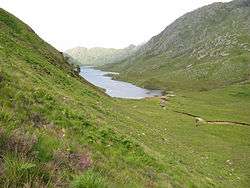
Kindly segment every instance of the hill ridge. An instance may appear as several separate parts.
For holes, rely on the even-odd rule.
[[[188,13],[182,16],[168,26],[160,33],[150,39],[147,43],[143,45],[131,56],[117,64],[105,65],[104,69],[121,73],[117,78],[124,80],[128,80],[141,86],[151,88],[154,84],[157,88],[164,89],[195,89],[192,85],[198,85],[196,90],[205,89],[210,89],[219,87],[244,80],[249,80],[249,75],[250,67],[248,62],[250,49],[250,14],[249,1],[243,0],[241,1],[233,1],[226,3],[214,3]]]

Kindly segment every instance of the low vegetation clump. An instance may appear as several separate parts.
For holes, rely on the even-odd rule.
[[[92,171],[89,171],[84,174],[76,177],[75,177],[71,185],[74,188],[84,188],[82,187],[91,188],[107,188],[108,186],[106,184],[104,179],[98,174]]]

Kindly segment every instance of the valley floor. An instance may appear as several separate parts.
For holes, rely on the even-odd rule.
[[[160,99],[151,99],[136,101],[127,101],[117,100],[118,105],[116,110],[124,114],[128,125],[116,127],[122,132],[129,135],[142,145],[145,150],[163,164],[165,173],[161,180],[174,181],[177,186],[198,187],[247,187],[250,182],[249,174],[250,172],[250,129],[249,125],[229,125],[226,123],[215,124],[209,123],[202,123],[196,127],[195,118],[185,114],[177,113],[182,112],[192,114],[210,121],[234,121],[250,123],[250,89],[249,85],[237,85],[226,88],[204,92],[178,93],[167,102],[165,109],[160,106]]]

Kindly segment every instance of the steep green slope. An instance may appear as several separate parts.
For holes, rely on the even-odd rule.
[[[142,172],[146,172],[150,169],[160,170],[161,166],[154,159],[144,152],[140,146],[118,132],[112,126],[125,124],[120,122],[122,115],[114,116],[112,109],[112,100],[106,96],[102,92],[79,77],[64,60],[62,54],[39,38],[29,27],[13,16],[1,9],[0,14],[0,111],[0,183],[1,187],[30,186],[34,187],[43,186],[59,186],[67,187],[72,180],[77,184],[85,183],[90,185],[96,183],[101,185],[110,181],[110,185],[123,184],[144,184],[152,179]],[[89,169],[88,173],[80,176]],[[113,149],[108,149],[110,145]]]
[[[215,3],[186,14],[178,19],[158,35],[154,37],[141,47],[133,57],[129,58],[118,64],[107,65],[104,69],[120,72],[119,79],[129,80],[139,85],[150,88],[155,87],[165,89],[181,89],[204,90],[232,84],[233,83],[249,81],[250,75],[250,4],[248,0],[236,0],[228,3]]]
[[[115,62],[120,61],[126,58],[136,51],[136,46],[132,45],[131,45],[126,48],[122,49],[104,48],[99,48],[101,47],[86,49],[88,48],[80,47],[74,48],[66,51],[65,54],[67,54],[71,56],[81,64],[84,65],[92,65],[97,66]]]
[[[176,97],[169,99],[165,109],[159,106],[160,98],[140,100],[130,100],[112,99],[78,76],[64,60],[62,54],[39,38],[29,27],[10,14],[0,8],[0,176],[0,187],[233,187],[248,187],[250,180],[250,130],[248,126],[222,124],[218,125],[205,123],[197,128],[193,117],[176,112],[185,112],[197,115],[207,120],[213,120],[236,121],[249,123],[250,93],[249,84],[243,83],[216,90],[190,93],[177,93]]]

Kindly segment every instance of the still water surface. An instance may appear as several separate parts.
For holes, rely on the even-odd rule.
[[[150,90],[141,88],[127,82],[114,80],[109,76],[105,76],[105,75],[110,74],[118,74],[116,73],[112,73],[99,70],[95,69],[92,67],[81,67],[81,70],[80,75],[88,81],[98,87],[105,89],[107,94],[112,97],[120,98],[135,99],[140,99],[148,97],[159,96],[163,95],[161,94],[163,93],[159,90]]]

